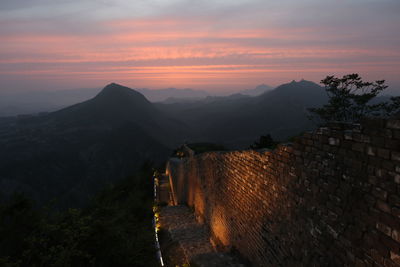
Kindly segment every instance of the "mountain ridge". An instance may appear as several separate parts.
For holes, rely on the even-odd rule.
[[[229,148],[246,148],[261,136],[270,133],[276,140],[284,140],[288,137],[313,127],[306,117],[305,110],[311,103],[323,102],[318,96],[325,95],[323,88],[317,85],[304,82],[296,82],[255,97],[236,94],[226,97],[211,97],[191,103],[167,104],[151,103],[141,93],[127,87],[114,83],[108,84],[93,98],[57,111],[40,116],[0,119],[0,176],[1,192],[6,193],[16,189],[31,193],[41,204],[54,197],[59,197],[61,206],[68,207],[68,203],[83,204],[93,192],[108,183],[121,178],[132,172],[147,160],[163,161],[177,145],[185,142],[209,142],[220,143]],[[310,92],[315,95],[307,97]],[[298,89],[305,87],[309,89]]]

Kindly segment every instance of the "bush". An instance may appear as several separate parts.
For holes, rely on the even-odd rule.
[[[263,149],[261,148],[275,149],[278,143],[274,141],[270,134],[268,134],[266,135],[260,136],[259,141],[254,142],[254,144],[249,147],[252,149]]]
[[[89,207],[85,209],[72,209],[54,214],[47,213],[43,210],[36,210],[31,201],[21,195],[16,195],[7,203],[0,206],[0,266],[62,266],[157,266],[154,244],[154,230],[152,226],[152,169],[147,167],[138,174],[128,178],[98,194]]]

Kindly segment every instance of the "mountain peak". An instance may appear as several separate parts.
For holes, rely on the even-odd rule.
[[[305,80],[306,79],[302,79],[298,81],[294,80],[291,80],[293,81],[287,84],[296,85],[307,85],[311,86],[309,85],[315,86],[315,85],[319,86],[319,85],[311,81]],[[283,85],[285,85],[284,83]]]
[[[150,102],[141,94],[127,87],[115,83],[111,83],[102,89],[100,93],[90,100],[68,107],[56,113],[57,115],[72,121],[77,117],[84,118],[89,122],[105,122],[111,124],[117,124],[126,121],[136,122],[141,121],[145,121],[154,116],[157,112]]]
[[[102,89],[100,93],[95,97],[96,99],[101,98],[105,98],[115,100],[125,98],[131,98],[142,99],[146,101],[143,95],[136,91],[130,88],[121,85],[116,83],[110,83]]]
[[[105,87],[117,87],[117,86],[121,87],[123,86],[113,82],[109,84]]]
[[[101,93],[104,92],[109,92],[113,91],[113,92],[117,91],[124,92],[133,91],[133,90],[129,88],[116,83],[111,83],[107,85],[102,89]]]

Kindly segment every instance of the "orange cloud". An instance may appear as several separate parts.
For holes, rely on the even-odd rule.
[[[184,87],[203,86],[211,87],[226,84],[230,86],[240,86],[265,82],[275,84],[298,78],[303,78],[319,80],[327,74],[346,72],[368,72],[385,73],[391,77],[395,76],[395,69],[399,69],[400,52],[396,50],[380,50],[378,59],[375,50],[353,46],[343,47],[334,43],[322,43],[312,34],[323,29],[316,27],[287,29],[283,31],[279,28],[248,28],[244,26],[237,29],[215,27],[214,21],[155,18],[155,19],[116,20],[99,23],[105,29],[92,34],[82,35],[62,33],[58,34],[20,34],[16,33],[0,35],[2,41],[0,45],[0,74],[12,77],[28,77],[35,80],[57,80],[98,81],[109,80],[150,87],[180,86]],[[314,42],[305,42],[310,39]]]

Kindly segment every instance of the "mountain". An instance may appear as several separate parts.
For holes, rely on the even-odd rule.
[[[239,92],[240,94],[252,96],[258,96],[264,93],[273,89],[273,87],[263,84],[259,85],[256,88],[252,89],[243,90]]]
[[[22,114],[33,114],[43,112],[52,112],[65,107],[93,98],[102,89],[96,88],[89,88],[87,89],[61,90],[53,91],[33,91],[14,93],[1,93],[0,98],[0,117],[11,116]],[[156,90],[142,88],[135,90],[145,96],[150,102],[163,102],[167,104],[198,101],[212,95],[211,93],[202,90],[184,89],[169,88]],[[253,89],[244,90],[236,93],[249,96],[257,96],[272,89],[272,87],[262,84]]]
[[[159,115],[157,111],[147,99],[141,94],[129,88],[113,83],[108,85],[99,93],[93,98],[87,101],[74,105],[53,113],[49,115],[50,118],[64,122],[77,124],[81,122],[98,125],[100,123],[105,123],[110,125],[119,124],[124,121],[131,121],[141,123],[150,123]]]
[[[163,101],[159,102],[160,103],[167,104],[171,104],[188,103],[192,103],[200,101],[204,99],[204,97],[193,97],[181,98],[173,97],[169,97]]]
[[[25,192],[42,204],[56,197],[58,207],[67,207],[84,205],[93,193],[102,188],[106,184],[132,174],[147,160],[158,162],[165,160],[175,145],[182,142],[178,137],[184,133],[184,125],[166,116],[152,105],[143,95],[126,87],[111,83],[92,99],[66,108],[58,111],[38,116],[0,119],[0,192],[7,195],[16,190]]]
[[[30,114],[42,112],[51,112],[92,98],[102,90],[98,88],[93,88],[91,89],[79,89],[69,90],[47,91],[38,91],[14,93],[2,93],[0,96],[0,117],[11,116],[22,114]],[[193,99],[201,99],[211,95],[208,92],[199,90],[187,89],[165,88],[167,89],[152,90],[143,88],[135,89],[135,90],[145,96],[150,102],[161,102],[169,99],[170,102],[178,102]]]
[[[282,85],[273,90],[256,97],[218,97],[208,98],[194,103],[166,104],[158,104],[158,108],[186,124],[193,132],[192,136],[186,141],[195,142],[202,142],[206,141],[220,143],[228,147],[235,148],[243,148],[247,147],[261,135],[269,133],[277,140],[285,140],[304,131],[315,127],[307,118],[307,108],[321,105],[327,101],[325,90],[318,85],[312,82],[302,80],[298,82],[294,81],[290,83]]]
[[[137,89],[137,91],[144,95],[144,96],[152,102],[161,102],[166,100],[170,98],[175,99],[187,99],[200,98],[204,98],[210,95],[211,94],[205,91],[189,89],[184,89],[168,88],[166,89],[153,90],[147,89]]]
[[[22,116],[10,118],[0,118],[0,193],[7,195],[14,191],[23,191],[42,204],[56,198],[57,207],[66,207],[83,206],[94,193],[108,184],[134,173],[147,159],[160,164],[169,156],[173,148],[184,142],[212,142],[221,144],[229,148],[247,148],[262,135],[269,133],[277,140],[284,140],[303,131],[314,127],[307,117],[307,107],[319,106],[326,102],[326,95],[323,88],[314,83],[306,81],[294,81],[255,97],[239,94],[222,97],[209,96],[195,101],[169,104],[161,103],[152,103],[139,92],[117,84],[109,84],[93,98],[57,111],[33,116]]]

